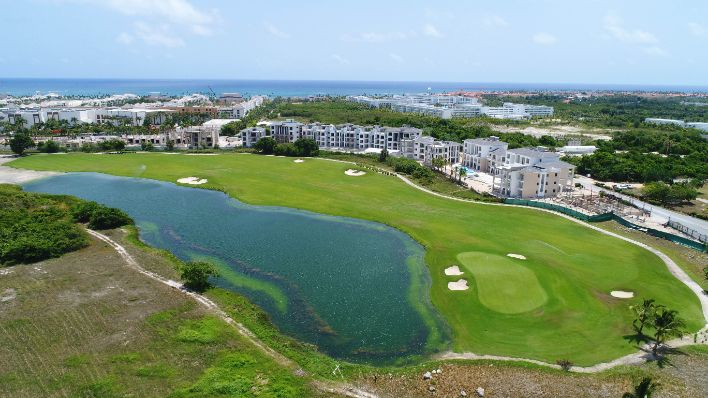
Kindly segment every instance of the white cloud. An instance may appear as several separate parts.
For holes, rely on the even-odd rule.
[[[689,29],[693,35],[700,37],[704,37],[708,36],[708,29],[706,28],[702,25],[698,23],[694,22],[689,22],[688,25]]]
[[[351,62],[347,59],[343,57],[338,54],[332,54],[331,57],[332,58],[338,62],[343,65],[347,65]]]
[[[169,26],[165,24],[155,26],[140,21],[135,23],[135,31],[134,35],[145,43],[151,45],[157,45],[172,48],[184,46],[184,41],[170,32]]]
[[[133,43],[135,38],[132,35],[125,32],[121,32],[116,38],[117,42],[125,45],[129,45]]]
[[[423,28],[423,34],[427,36],[438,38],[442,38],[443,36],[441,32],[433,25],[431,24],[426,24]]]
[[[218,18],[218,11],[214,10],[206,11],[200,9],[194,6],[187,0],[93,0],[90,2],[110,8],[124,15],[150,17],[160,18],[171,23],[188,26],[195,33],[201,35],[209,35],[212,31],[209,26],[217,22]]]
[[[282,39],[289,39],[291,36],[287,33],[282,31],[272,24],[265,21],[264,25],[266,29],[266,31],[272,35]]]
[[[552,45],[558,42],[558,38],[553,35],[548,33],[542,32],[541,32],[534,35],[533,35],[532,39],[534,43],[541,45]]]
[[[364,42],[377,43],[411,39],[418,35],[413,31],[408,32],[398,31],[394,32],[387,32],[383,33],[377,32],[368,32],[357,34],[358,35],[344,34],[341,38],[342,40],[352,42]]]
[[[668,53],[663,49],[657,46],[652,46],[648,47],[645,47],[643,50],[644,53],[651,56],[663,57],[667,57]]]
[[[499,16],[495,15],[493,15],[485,17],[483,21],[484,25],[491,27],[505,27],[509,25],[509,23],[503,18]]]
[[[404,62],[404,58],[403,57],[399,55],[394,53],[390,53],[389,56],[391,59],[398,63],[402,63]]]
[[[650,32],[639,29],[626,29],[623,25],[623,21],[615,15],[611,14],[607,14],[603,20],[604,24],[603,26],[606,32],[610,33],[610,36],[621,42],[631,44],[654,44],[658,42],[657,38]]]

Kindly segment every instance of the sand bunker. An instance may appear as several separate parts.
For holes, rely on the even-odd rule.
[[[454,291],[459,291],[468,290],[469,286],[468,288],[467,282],[465,279],[461,279],[455,282],[448,282],[448,289]]]
[[[184,177],[186,178],[181,178],[176,181],[179,183],[194,185],[198,185],[207,183],[209,181],[206,179],[200,179],[197,177]]]
[[[509,257],[524,260],[526,260],[526,257],[522,255],[518,254],[510,253],[506,255]]]
[[[358,170],[350,169],[349,169],[345,171],[345,174],[349,176],[361,176],[366,174],[366,172]]]
[[[635,297],[633,292],[625,291],[613,291],[609,294],[614,297],[616,298],[627,299]]]
[[[301,159],[296,159],[295,161],[294,159],[294,163],[302,163],[305,161]]]
[[[216,156],[219,154],[213,153],[188,153],[185,155],[192,156]]]
[[[464,274],[464,272],[461,272],[458,266],[456,265],[452,266],[451,266],[445,269],[445,275],[450,276],[458,276]]]
[[[177,155],[180,153],[176,152],[161,152],[162,154],[169,155]]]

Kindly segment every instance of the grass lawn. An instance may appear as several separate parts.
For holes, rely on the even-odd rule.
[[[204,187],[222,190],[238,199],[251,204],[285,206],[382,222],[400,229],[424,245],[433,284],[431,294],[433,303],[447,321],[452,331],[452,350],[533,358],[553,362],[562,357],[582,366],[609,360],[635,350],[623,337],[631,332],[631,315],[628,306],[647,297],[680,311],[692,332],[704,325],[698,300],[689,289],[672,277],[660,259],[647,250],[589,229],[568,220],[531,209],[463,203],[436,197],[409,187],[397,178],[370,173],[360,177],[344,176],[350,165],[318,159],[308,159],[303,163],[294,163],[292,158],[267,157],[255,155],[225,154],[217,156],[193,156],[156,154],[99,155],[94,154],[36,155],[13,161],[10,166],[41,170],[90,171],[171,181],[190,176],[209,179]],[[444,268],[460,262],[458,255],[469,252],[479,253],[474,262],[484,261],[486,254],[496,264],[508,253],[519,253],[527,258],[518,270],[526,276],[514,283],[523,290],[532,273],[540,287],[534,287],[537,297],[542,291],[548,299],[525,312],[509,313],[501,307],[484,305],[501,300],[486,294],[481,301],[476,287],[464,292],[448,291]],[[501,266],[497,274],[485,272],[482,280],[498,284],[509,275],[509,266]],[[613,290],[635,291],[635,298],[630,300],[615,299],[608,294]],[[474,278],[484,264],[474,264],[467,278],[471,286],[479,285]],[[516,299],[516,311],[522,308]]]

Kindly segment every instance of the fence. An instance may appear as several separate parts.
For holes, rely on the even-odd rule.
[[[597,222],[614,220],[622,225],[648,234],[657,237],[669,240],[702,252],[706,252],[708,245],[666,232],[644,227],[630,222],[622,218],[611,212],[592,216],[558,205],[529,200],[517,199],[512,199],[508,198],[503,201],[507,204],[520,205],[545,209],[559,212],[587,222]]]
[[[607,221],[613,219],[614,214],[610,212],[597,215],[588,215],[566,207],[554,204],[529,200],[506,198],[503,203],[509,204],[526,206],[546,209],[562,213],[587,222],[596,222]]]
[[[687,227],[675,221],[669,221],[666,225],[677,230],[703,243],[708,243],[708,235],[702,234],[695,230]]]

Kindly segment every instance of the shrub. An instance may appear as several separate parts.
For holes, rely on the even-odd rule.
[[[141,144],[141,150],[144,151],[152,151],[154,150],[154,146],[152,143],[148,142],[144,142],[142,143]]]
[[[299,156],[299,152],[297,148],[294,144],[290,143],[285,143],[276,145],[274,150],[274,154],[282,156]]]
[[[52,140],[48,140],[48,141],[42,143],[38,145],[37,149],[41,152],[48,153],[55,153],[59,152],[61,148],[58,143]]]
[[[132,221],[128,215],[121,210],[115,208],[111,208],[100,206],[93,211],[89,220],[88,227],[95,230],[111,229],[120,227],[131,223]]]
[[[98,147],[100,150],[109,151],[123,151],[125,148],[125,142],[119,139],[112,139],[104,141],[98,143]]]
[[[254,145],[254,149],[264,154],[271,154],[275,151],[277,144],[276,140],[271,137],[261,137]]]
[[[88,227],[95,230],[106,229],[112,229],[132,223],[132,221],[128,215],[121,210],[107,207],[91,201],[81,202],[72,207],[72,216],[75,222],[88,223]]]
[[[560,366],[562,370],[566,371],[570,371],[573,365],[574,364],[570,361],[566,359],[561,359],[556,361],[556,364]]]
[[[181,271],[181,278],[184,282],[184,285],[189,288],[198,291],[204,291],[209,285],[208,279],[212,276],[218,276],[218,271],[211,263],[199,261],[188,262],[183,265]]]

